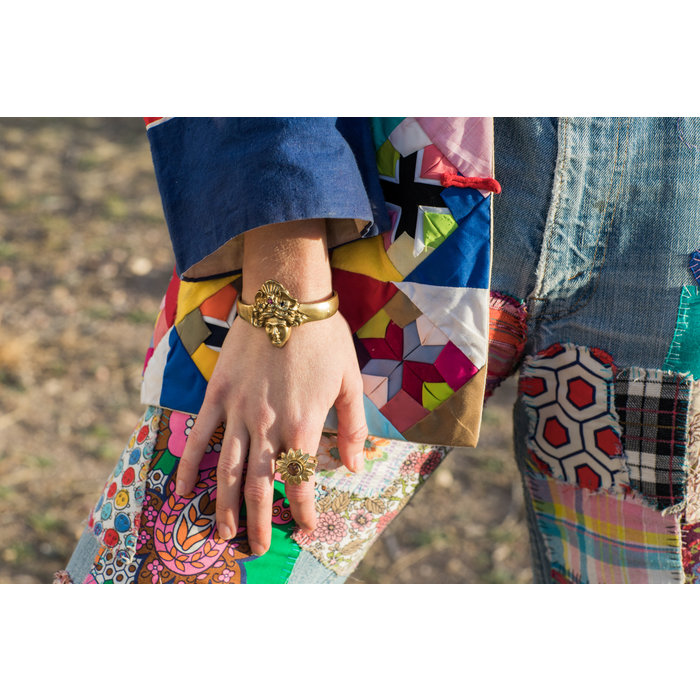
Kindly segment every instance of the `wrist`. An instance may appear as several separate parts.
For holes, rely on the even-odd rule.
[[[256,293],[265,281],[272,279],[283,285],[292,296],[303,302],[314,302],[328,298],[332,293],[331,274],[327,247],[325,221],[320,219],[271,224],[245,233],[244,246],[242,290],[242,299],[248,303],[252,302]]]

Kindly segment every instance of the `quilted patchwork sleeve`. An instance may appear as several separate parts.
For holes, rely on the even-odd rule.
[[[231,272],[241,267],[242,245],[240,234],[267,224],[314,218],[326,219],[330,247],[361,237],[374,235],[388,225],[375,166],[372,140],[368,120],[359,118],[150,118],[146,120],[156,175],[179,274],[196,278]]]

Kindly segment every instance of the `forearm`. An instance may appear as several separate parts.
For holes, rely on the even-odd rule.
[[[291,295],[303,302],[311,302],[325,299],[332,293],[331,274],[326,238],[326,228],[324,219],[310,219],[263,226],[246,233],[244,239],[242,300],[251,304],[260,286],[268,279],[274,279],[287,288]]]

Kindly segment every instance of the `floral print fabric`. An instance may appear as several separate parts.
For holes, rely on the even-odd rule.
[[[329,470],[317,474],[316,493],[319,518],[316,529],[308,535],[300,531],[295,532],[293,539],[304,549],[312,554],[323,564],[339,575],[347,575],[352,572],[371,545],[405,505],[449,452],[449,448],[420,445],[386,440],[374,443],[370,437],[372,459],[365,462],[366,474],[354,483],[336,478],[336,473]],[[339,473],[346,471],[332,455],[326,466],[335,466]],[[382,484],[381,488],[371,491],[367,487],[369,476],[374,479],[374,484]]]
[[[373,437],[366,439],[364,473],[354,476],[340,463],[334,437],[324,434],[320,449],[317,482],[318,527],[308,537],[301,534],[292,518],[283,483],[275,480],[271,548],[263,557],[254,557],[248,548],[244,506],[237,535],[230,542],[219,537],[216,528],[216,472],[224,431],[223,424],[212,437],[200,465],[199,480],[190,497],[178,497],[174,488],[175,471],[195,419],[188,414],[150,407],[137,426],[90,516],[89,529],[100,545],[90,571],[79,578],[86,583],[287,583],[303,547],[336,574],[350,573],[358,564],[368,548],[450,450]]]

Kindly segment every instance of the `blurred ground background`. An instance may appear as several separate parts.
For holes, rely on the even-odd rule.
[[[54,571],[66,565],[87,516],[142,410],[139,401],[140,374],[153,323],[173,265],[143,122],[139,119],[26,119],[0,119],[0,583],[50,583]],[[481,443],[477,450],[455,449],[400,517],[395,520],[352,577],[352,583],[529,583],[531,579],[524,508],[510,443],[511,423],[510,412],[515,390],[512,380],[495,395],[485,412]]]

